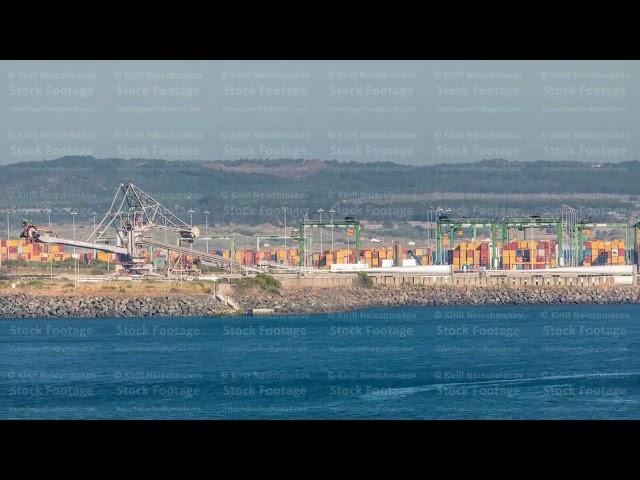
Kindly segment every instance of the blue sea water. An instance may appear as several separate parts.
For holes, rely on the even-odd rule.
[[[89,419],[634,419],[640,418],[640,306],[631,305],[601,306],[523,306],[372,309],[346,313],[294,316],[201,318],[71,319],[0,319],[0,418]]]

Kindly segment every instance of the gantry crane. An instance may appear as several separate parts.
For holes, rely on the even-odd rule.
[[[499,262],[497,244],[499,229],[502,243],[509,242],[509,231],[512,227],[523,231],[529,228],[551,228],[555,231],[557,248],[556,256],[557,266],[564,266],[564,238],[565,230],[570,234],[570,249],[576,252],[576,264],[583,261],[585,230],[598,227],[603,228],[619,228],[625,230],[625,264],[638,264],[639,259],[637,251],[639,222],[631,223],[592,223],[589,219],[577,222],[566,222],[561,218],[533,216],[529,217],[506,217],[499,219],[482,219],[450,218],[443,214],[436,221],[436,252],[435,263],[440,264],[444,262],[443,236],[447,231],[450,241],[450,246],[453,247],[454,232],[463,228],[472,228],[474,240],[477,229],[482,228],[491,229],[491,254],[490,263],[493,268],[498,268]],[[629,248],[631,237],[630,229],[633,229],[633,249]]]
[[[354,236],[355,242],[355,262],[360,263],[361,223],[352,216],[346,216],[343,221],[337,220],[310,220],[306,217],[300,222],[297,234],[297,238],[299,246],[299,252],[300,258],[299,263],[301,267],[306,267],[309,263],[307,257],[309,250],[308,246],[310,239],[306,232],[310,228],[316,229],[317,228],[340,228],[347,229],[348,236]]]

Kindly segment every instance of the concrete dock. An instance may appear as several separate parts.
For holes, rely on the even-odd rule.
[[[637,269],[634,265],[613,268],[601,267],[593,267],[588,269],[578,268],[515,271],[511,270],[488,270],[477,273],[438,273],[420,272],[412,273],[409,268],[404,271],[383,271],[376,269],[365,272],[375,285],[411,285],[469,287],[595,287],[606,288],[616,286],[627,286],[636,285]],[[285,288],[326,288],[357,286],[361,281],[359,274],[351,272],[325,273],[308,273],[303,276],[284,274],[274,275]]]

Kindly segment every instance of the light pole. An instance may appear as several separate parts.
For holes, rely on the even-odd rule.
[[[564,265],[564,246],[565,232],[564,211],[565,207],[563,203],[561,206],[561,235],[560,237],[562,241],[562,250],[560,251],[558,246],[557,245],[558,253],[558,267],[563,267]]]
[[[564,249],[566,248],[568,232],[567,223],[567,207],[562,203],[562,209],[560,212],[560,220],[562,223],[562,250],[560,253],[560,258],[562,261],[562,267],[564,267]]]
[[[189,209],[187,213],[191,214],[190,215],[190,227],[193,227],[193,214],[196,212],[192,209]],[[190,248],[193,249],[193,239],[191,239]]]
[[[574,245],[573,254],[573,266],[576,267],[578,266],[578,248],[581,248],[578,244],[578,237],[576,234],[576,226],[578,223],[578,209],[574,207],[573,212],[573,241]]]
[[[72,215],[73,227],[73,238],[74,242],[76,241],[75,226],[75,217],[77,214],[77,212],[75,210],[70,213]],[[74,256],[76,252],[76,249],[75,244],[73,248]]]
[[[320,256],[322,256],[323,252],[323,240],[322,233],[323,227],[324,226],[320,225]],[[322,221],[322,213],[325,211],[321,208],[317,211],[319,214],[319,219],[321,223]]]
[[[209,244],[208,225],[208,216],[210,212],[207,209],[205,212],[204,210],[205,218],[205,227],[206,247],[206,252],[209,253]]]
[[[427,237],[427,249],[430,255],[431,249],[431,237],[432,221],[434,212],[434,208],[429,206],[428,211],[428,216]]]
[[[628,252],[630,262],[637,266],[638,262],[637,255],[637,250],[638,246],[637,243],[637,239],[634,234],[633,246],[633,250],[629,250],[629,247],[627,246],[625,251]],[[636,214],[634,217],[634,224],[638,224],[638,218],[639,218]]]
[[[569,265],[573,267],[573,234],[572,230],[573,217],[571,207],[567,207],[568,220],[567,224],[569,243]]]
[[[167,241],[167,220],[165,216],[164,218],[164,242],[166,245]],[[169,251],[167,251],[167,256],[169,256]]]
[[[77,290],[78,284],[78,277],[79,263],[76,252],[76,247],[74,244],[73,248],[73,252],[75,276],[75,287]],[[73,222],[73,238],[74,242],[76,241],[75,226],[75,217],[77,213],[74,209],[71,213]]]
[[[2,254],[3,256],[2,250],[0,250],[0,269],[2,266]],[[7,237],[7,263],[8,261],[8,235]],[[1,245],[1,241],[0,242]],[[7,211],[8,213],[8,210]],[[1,237],[0,239],[1,240]]]
[[[48,226],[50,233],[52,228],[51,223],[51,209],[50,207],[48,214]],[[51,283],[53,280],[53,265],[51,260]],[[48,244],[46,247],[47,254],[49,254],[50,250],[50,248]]]
[[[2,252],[0,248],[0,268],[2,268]],[[8,245],[8,238],[7,240],[7,247]],[[1,237],[0,239],[0,245],[1,243]],[[7,260],[8,262],[8,259]]]
[[[306,267],[308,266],[308,260],[309,252],[308,254],[309,246],[309,241],[307,236],[305,235],[303,239],[304,245],[304,253],[303,266]],[[306,225],[309,219],[309,209],[307,208],[304,213],[303,217],[305,225]],[[303,232],[305,232],[306,229],[303,229]]]
[[[333,257],[334,245],[334,230],[333,219],[333,215],[335,212],[335,210],[333,208],[329,210],[331,225],[331,251]]]
[[[93,232],[95,232],[96,228],[96,218],[97,212],[93,211],[92,213],[93,219]],[[97,252],[94,248],[93,255],[93,259],[94,263],[96,260]],[[95,239],[94,242],[95,244]]]
[[[283,207],[284,215],[284,236],[283,234],[284,240],[284,247],[285,265],[288,265],[287,243],[287,222],[286,215],[287,207],[285,206]],[[277,257],[276,259],[276,264],[277,262]]]
[[[7,215],[7,242],[6,246],[7,258],[7,263],[9,260],[9,248],[10,228],[10,221],[9,219],[10,211],[7,207],[6,213]]]

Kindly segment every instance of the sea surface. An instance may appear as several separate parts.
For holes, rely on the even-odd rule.
[[[640,419],[640,305],[599,306],[534,306],[394,308],[305,316],[133,319],[0,319],[0,418],[27,419]]]

